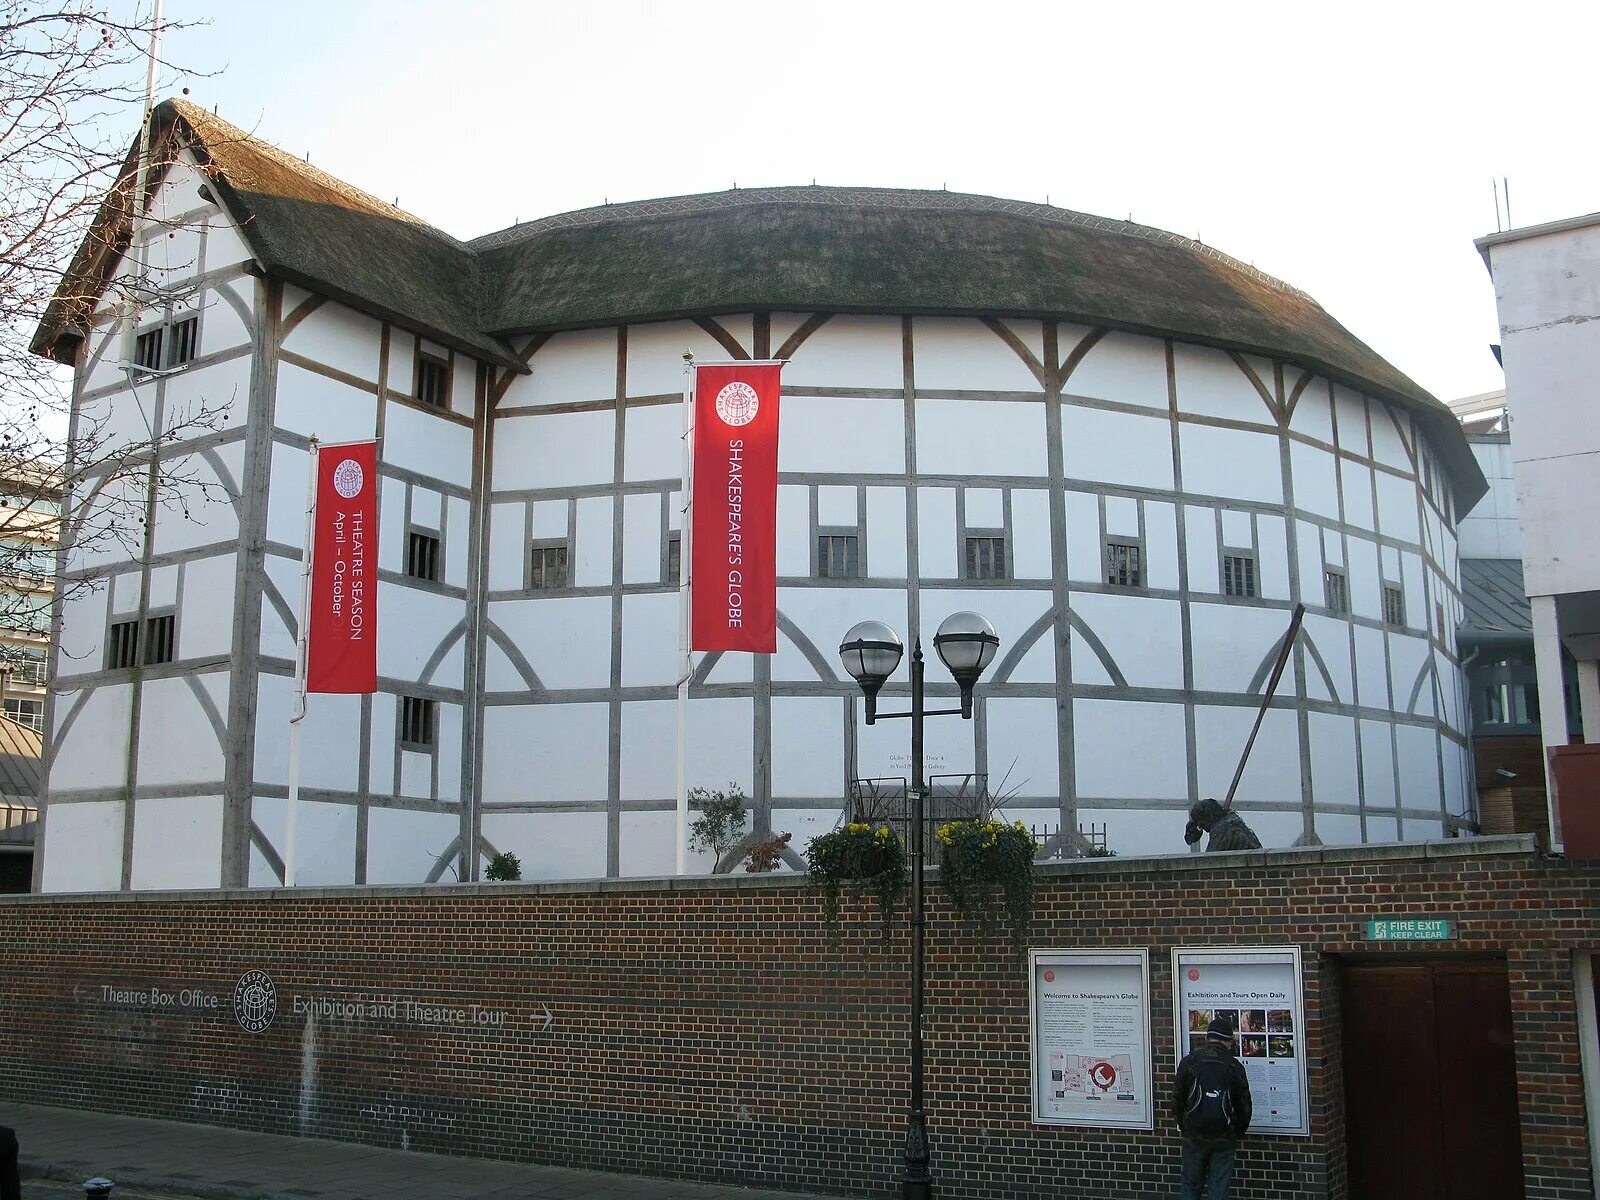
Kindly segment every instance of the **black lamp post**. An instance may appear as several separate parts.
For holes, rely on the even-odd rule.
[[[901,1193],[902,1200],[930,1200],[932,1192],[923,1101],[924,889],[924,804],[923,737],[925,716],[956,715],[971,720],[973,687],[995,654],[1000,639],[988,621],[974,612],[957,612],[943,621],[934,639],[936,651],[961,688],[961,707],[928,711],[924,707],[924,661],[919,637],[914,643],[911,665],[911,711],[879,714],[876,709],[877,693],[899,664],[904,648],[898,633],[880,621],[861,622],[849,630],[840,646],[841,661],[866,696],[866,723],[872,725],[879,719],[909,718],[911,722],[912,874],[912,996],[910,1026],[910,1106],[904,1155],[905,1167]]]

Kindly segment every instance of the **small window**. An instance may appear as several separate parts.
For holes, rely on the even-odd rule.
[[[167,614],[147,619],[146,625],[143,656],[143,662],[147,665],[170,663],[173,659],[175,620],[174,614]]]
[[[1386,584],[1383,587],[1383,605],[1384,621],[1388,624],[1396,626],[1404,626],[1405,621],[1403,589],[1399,586]]]
[[[161,370],[163,363],[162,355],[164,328],[158,327],[139,334],[136,339],[135,350],[135,365],[140,368],[151,371]]]
[[[48,670],[44,649],[37,648],[26,648],[21,651],[21,657],[15,664],[14,677],[19,683],[41,687],[46,683]]]
[[[1002,580],[1008,578],[1006,555],[1006,544],[1004,536],[990,535],[965,537],[965,578],[971,580]]]
[[[440,540],[436,535],[414,531],[408,534],[406,573],[409,577],[436,582],[439,578]]]
[[[38,731],[43,729],[43,701],[35,699],[7,697],[4,702],[4,715],[17,722]]]
[[[435,701],[405,695],[402,699],[401,722],[401,742],[404,747],[432,750],[435,744]]]
[[[1106,582],[1112,586],[1136,588],[1142,586],[1141,545],[1136,542],[1108,540],[1106,544]]]
[[[1349,613],[1348,591],[1346,578],[1342,571],[1330,570],[1325,571],[1325,604],[1329,612],[1339,614]]]
[[[420,353],[416,365],[416,394],[419,402],[433,407],[449,408],[449,364],[444,360]]]
[[[1223,558],[1223,583],[1225,596],[1252,597],[1257,596],[1256,579],[1256,564],[1254,556],[1250,554],[1225,554]]]
[[[569,547],[564,543],[532,546],[531,554],[530,588],[536,590],[560,589],[568,586]]]
[[[131,668],[137,664],[137,639],[138,623],[134,620],[112,623],[110,630],[106,668],[114,670]]]
[[[197,315],[174,322],[169,328],[167,367],[175,367],[188,363],[196,357],[199,319]]]
[[[664,582],[676,586],[680,583],[682,542],[681,533],[670,533],[667,538],[664,571]]]
[[[853,579],[860,577],[859,562],[859,536],[854,534],[820,534],[817,539],[817,579]]]

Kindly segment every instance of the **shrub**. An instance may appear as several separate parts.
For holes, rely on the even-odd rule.
[[[771,872],[777,869],[782,861],[782,854],[791,840],[793,834],[786,832],[759,843],[751,849],[747,857],[745,869],[747,873]]]
[[[955,910],[987,937],[1006,932],[1014,948],[1019,954],[1027,949],[1033,911],[1035,842],[1031,833],[1019,822],[1011,824],[992,818],[980,821],[954,821],[937,829],[941,883]]]
[[[508,851],[498,853],[491,858],[484,875],[485,881],[519,881],[522,877],[520,859],[514,854]]]
[[[852,823],[816,838],[809,844],[806,854],[811,885],[820,892],[823,921],[831,937],[837,940],[841,936],[840,903],[843,893],[872,894],[877,901],[882,935],[886,942],[891,936],[895,914],[908,892],[909,870],[904,846],[898,835],[886,825],[875,827],[868,823]]]
[[[713,791],[699,787],[688,790],[688,801],[702,813],[690,823],[689,848],[698,852],[711,853],[719,862],[744,834],[747,815],[745,794],[737,784],[730,783],[726,791]]]

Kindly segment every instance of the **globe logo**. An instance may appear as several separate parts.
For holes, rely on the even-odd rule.
[[[759,409],[759,398],[755,389],[747,383],[735,381],[724,386],[719,392],[715,401],[716,413],[726,425],[737,427],[746,425],[754,420]]]
[[[272,1024],[276,1013],[276,992],[270,977],[260,970],[250,970],[240,977],[234,993],[234,1011],[239,1025],[249,1033],[262,1033]]]
[[[346,458],[335,467],[332,478],[333,487],[337,494],[344,499],[352,499],[360,493],[364,485],[364,474],[361,467],[354,459]]]

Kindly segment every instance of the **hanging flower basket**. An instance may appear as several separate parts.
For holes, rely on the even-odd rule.
[[[894,918],[907,893],[909,878],[905,849],[899,836],[887,825],[874,826],[868,823],[853,823],[813,839],[806,852],[810,883],[820,894],[824,924],[834,941],[841,936],[840,911],[841,897],[847,893],[854,895],[871,894],[877,900],[882,934],[886,942],[892,934]]]
[[[987,937],[1005,932],[1018,954],[1027,949],[1033,913],[1035,844],[1032,834],[1019,822],[1010,825],[994,818],[978,821],[954,821],[935,831],[939,849],[940,878],[944,890],[957,912]]]

